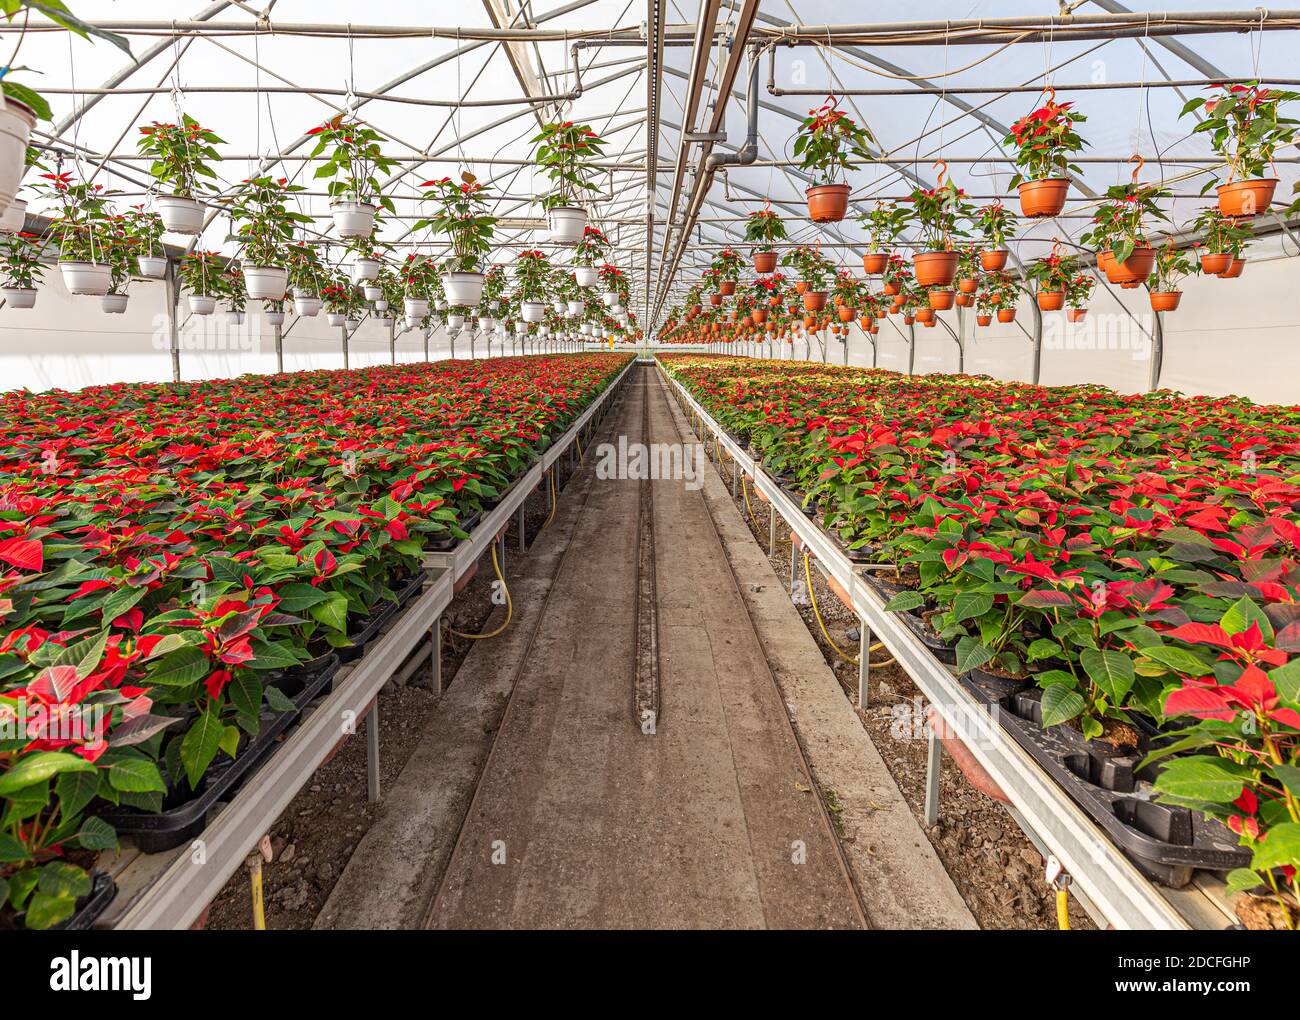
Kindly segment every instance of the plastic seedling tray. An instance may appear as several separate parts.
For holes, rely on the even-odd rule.
[[[354,661],[364,653],[366,645],[370,643],[396,614],[423,588],[425,577],[424,572],[419,572],[410,579],[396,592],[397,602],[385,602],[381,608],[377,610],[357,632],[348,634],[352,644],[337,649],[338,656],[344,662]]]
[[[1138,771],[1143,754],[1108,754],[1065,723],[1044,729],[1041,725],[1041,689],[993,677],[962,676],[962,685],[990,709],[997,708],[998,723],[1017,741],[1150,880],[1174,889],[1188,884],[1197,868],[1221,872],[1249,864],[1251,851],[1237,845],[1237,838],[1222,824],[1186,808],[1155,802],[1151,784],[1160,767]]]
[[[116,883],[110,875],[104,872],[92,870],[91,875],[92,887],[90,893],[79,901],[78,906],[73,915],[55,927],[59,930],[70,931],[89,931],[94,923],[112,901],[117,892]]]

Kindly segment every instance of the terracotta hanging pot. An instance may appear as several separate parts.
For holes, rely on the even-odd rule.
[[[811,330],[816,330],[818,321],[816,315],[812,314],[808,314],[803,317],[803,324],[806,329]]]
[[[838,308],[838,315],[841,322],[851,322],[854,318],[856,313],[856,309],[843,305]]]
[[[1066,318],[1067,322],[1075,323],[1084,321],[1087,310],[1079,308],[1073,308],[1066,311]]]
[[[973,294],[977,291],[978,285],[978,280],[973,277],[963,277],[957,281],[957,288],[963,294]]]
[[[796,294],[802,295],[808,288],[807,282],[803,281],[797,281],[795,284]]]
[[[986,327],[990,325],[992,321],[992,315],[988,313],[979,313],[976,317],[977,325]]]
[[[1232,263],[1232,253],[1207,253],[1200,256],[1200,265],[1203,273],[1207,275],[1218,275],[1226,271]]]
[[[932,318],[926,320],[921,323],[922,326],[926,328],[935,328],[937,324],[937,320]]]
[[[888,262],[888,253],[868,253],[863,255],[863,262],[864,272],[868,275],[877,275],[883,272]]]
[[[1127,280],[1119,284],[1122,289],[1137,289],[1141,284],[1141,282],[1136,280]]]
[[[1238,218],[1252,217],[1267,210],[1271,203],[1279,181],[1275,178],[1260,178],[1232,182],[1216,187],[1219,211],[1227,216]]]
[[[924,324],[928,324],[933,321],[935,314],[934,308],[924,307],[916,310],[914,317],[915,321]]]
[[[956,274],[958,259],[958,253],[954,251],[931,251],[917,253],[912,257],[917,285],[925,287],[936,286],[947,287],[952,284]]]
[[[874,324],[874,316],[859,316],[858,323],[860,328],[866,331],[871,331]]]
[[[1064,307],[1065,295],[1063,291],[1039,291],[1037,294],[1037,302],[1040,310],[1047,311],[1057,311]]]
[[[953,308],[955,297],[955,292],[951,290],[931,290],[928,295],[928,302],[931,309],[936,310],[947,310]]]
[[[751,317],[755,323],[759,323],[760,324],[766,322],[769,314],[768,309],[764,308],[755,308],[751,313]]]
[[[719,284],[718,290],[721,295],[725,297],[734,295],[736,290],[736,282],[732,280],[721,280]]]
[[[1016,314],[1016,309],[1012,308],[1001,308],[996,311],[997,318],[1000,323],[1009,323],[1014,321]]]
[[[753,262],[754,268],[757,273],[765,275],[774,272],[777,264],[777,255],[775,251],[753,252]]]
[[[842,220],[846,214],[851,188],[847,183],[821,185],[807,189],[806,194],[810,219],[816,223],[835,222]]]
[[[781,302],[780,296],[774,294],[768,298],[768,305],[773,308],[775,308],[779,306]]]
[[[1181,292],[1176,291],[1166,292],[1153,292],[1149,294],[1152,309],[1157,312],[1172,312],[1178,308],[1181,298]]]
[[[969,307],[974,305],[975,301],[974,295],[965,293],[957,293],[955,300],[956,305],[960,307]]]
[[[691,307],[691,317],[697,317],[702,311],[702,304],[697,304]]]
[[[720,293],[715,293],[710,295],[710,301],[713,306],[720,306],[723,301],[723,295]]]
[[[825,307],[827,299],[827,292],[823,291],[804,290],[802,293],[804,309],[811,312],[821,311]]]
[[[1098,264],[1112,284],[1123,284],[1127,282],[1138,283],[1145,281],[1154,266],[1155,252],[1151,246],[1140,246],[1134,248],[1124,263],[1117,262],[1112,249],[1098,253]]]
[[[1069,187],[1069,179],[1059,178],[1023,182],[1018,187],[1021,209],[1024,216],[1030,218],[1050,217],[1058,215],[1064,207]]]
[[[1244,259],[1233,258],[1227,270],[1216,275],[1222,279],[1235,279],[1241,276],[1244,269],[1245,261]]]
[[[901,309],[906,301],[906,296],[899,294],[895,294],[893,302],[893,307],[896,309]]]
[[[912,325],[915,320],[915,316],[909,312],[905,312],[902,317],[902,320],[905,325]]]
[[[885,295],[892,296],[897,296],[900,291],[898,284],[886,283],[882,286],[882,291]]]
[[[1007,263],[1009,252],[1005,249],[994,249],[980,252],[981,268],[987,272],[1001,271]]]

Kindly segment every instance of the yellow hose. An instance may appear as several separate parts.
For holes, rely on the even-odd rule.
[[[449,626],[448,632],[457,637],[472,640],[481,640],[495,637],[501,634],[510,624],[512,617],[512,599],[499,565],[495,541],[491,547],[491,559],[496,578],[500,583],[505,594],[507,612],[503,623],[493,631],[476,635],[459,632]]]
[[[255,930],[266,930],[266,924],[264,906],[262,863],[260,855],[249,868],[250,872],[253,925]]]
[[[803,558],[804,572],[809,596],[816,620],[824,637],[838,655],[845,661],[854,665],[859,665],[859,659],[848,655],[837,645],[828,632],[818,607],[811,575],[809,555],[804,551]],[[895,660],[891,658],[879,663],[868,662],[868,667],[879,668],[892,664]],[[878,650],[884,647],[883,643],[878,642],[868,647],[868,653]]]
[[[549,490],[551,498],[551,508],[547,518],[539,531],[544,531],[552,522],[556,512],[557,503],[556,494],[554,468],[548,473],[549,485]]]
[[[580,435],[575,434],[575,442],[579,457],[579,463],[583,462],[585,455],[583,451],[580,439]]]
[[[742,493],[743,491],[745,505],[750,517],[756,529],[761,530],[761,527],[753,511],[748,494],[746,480],[746,476],[742,474],[741,479]]]
[[[1071,930],[1068,911],[1068,889],[1061,888],[1056,891],[1056,904],[1058,924],[1059,930]]]

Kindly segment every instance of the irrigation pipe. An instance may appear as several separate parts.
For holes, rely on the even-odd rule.
[[[495,637],[504,632],[511,622],[513,609],[511,596],[507,585],[501,571],[497,553],[497,545],[494,541],[491,546],[491,559],[496,579],[500,583],[506,599],[506,616],[501,625],[493,631],[480,634],[469,634],[458,631],[448,625],[448,631],[451,635],[470,640],[481,640]]]
[[[803,555],[804,574],[809,595],[814,614],[822,634],[825,639],[843,660],[853,665],[859,665],[859,659],[848,655],[839,647],[829,634],[819,610],[811,575],[809,554],[805,551]],[[868,666],[878,668],[892,664],[895,660],[891,658],[878,663],[873,663],[868,660]],[[878,642],[867,649],[868,657],[870,652],[878,650],[884,647],[883,643]]]

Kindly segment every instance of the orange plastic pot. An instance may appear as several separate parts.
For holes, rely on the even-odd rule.
[[[1140,285],[1141,281],[1135,280],[1127,280],[1119,284],[1122,289],[1137,289]]]
[[[777,256],[775,252],[755,252],[753,255],[753,263],[755,271],[760,274],[770,274],[775,270],[777,263]]]
[[[915,321],[915,317],[911,313],[906,313],[902,315],[902,320],[905,325],[911,325]]]
[[[980,251],[981,268],[987,272],[1001,271],[1006,265],[1009,253],[1006,249]]]
[[[817,329],[817,317],[813,314],[808,314],[803,317],[803,324],[806,329],[813,330]]]
[[[1066,179],[1049,178],[1044,180],[1028,181],[1021,183],[1018,188],[1022,215],[1032,218],[1048,217],[1058,215],[1064,207],[1070,182]]]
[[[1063,291],[1039,291],[1037,294],[1037,302],[1040,309],[1044,311],[1057,311],[1064,307],[1065,295]]]
[[[797,281],[795,284],[796,294],[802,295],[808,288],[807,282],[803,281]]]
[[[870,316],[860,316],[858,319],[858,323],[861,329],[865,331],[870,331],[874,324],[874,317]]]
[[[1178,308],[1181,298],[1181,292],[1174,291],[1172,292],[1150,292],[1150,300],[1152,309],[1157,312],[1172,312]]]
[[[810,219],[816,223],[835,222],[842,220],[846,213],[851,189],[848,184],[826,184],[807,189],[806,194]]]
[[[856,313],[856,309],[843,305],[838,308],[838,316],[840,321],[846,323],[851,322],[854,318]]]
[[[1232,253],[1205,253],[1200,258],[1200,263],[1203,273],[1210,275],[1218,275],[1226,271],[1232,263]]]
[[[1068,322],[1075,323],[1083,321],[1086,315],[1086,309],[1081,309],[1075,308],[1066,310],[1066,319]]]
[[[898,296],[900,289],[898,285],[889,283],[885,283],[882,287],[882,291],[885,295],[892,296]]]
[[[863,262],[864,272],[868,275],[877,275],[883,272],[888,260],[888,253],[868,253],[863,255]]]
[[[1238,181],[1218,186],[1216,190],[1218,197],[1218,205],[1220,212],[1227,216],[1238,218],[1252,217],[1267,210],[1271,203],[1279,181],[1275,178],[1262,178]]]
[[[955,297],[955,292],[951,290],[931,290],[928,295],[928,302],[931,309],[936,310],[947,310],[953,308]]]
[[[698,304],[692,306],[690,313],[691,317],[695,317],[699,315],[702,311],[702,305]]]
[[[715,293],[710,295],[710,301],[713,306],[718,306],[722,304],[723,296],[721,293]]]
[[[913,262],[916,281],[919,286],[926,287],[936,286],[947,287],[952,284],[956,274],[958,259],[958,253],[954,251],[917,252],[913,257]]]
[[[769,313],[767,309],[763,308],[756,308],[751,312],[751,316],[754,322],[759,324],[763,323],[767,320]]]
[[[1228,269],[1218,274],[1218,277],[1224,279],[1234,279],[1241,276],[1244,269],[1245,259],[1232,259]]]
[[[922,321],[921,325],[926,328],[934,328],[937,324],[937,320],[932,318]]]
[[[825,307],[827,299],[827,292],[823,291],[803,290],[802,295],[804,308],[808,311],[813,312],[821,311]]]
[[[992,315],[988,313],[979,313],[976,317],[977,326],[989,326],[992,321]]]
[[[1105,273],[1112,284],[1123,284],[1127,282],[1138,283],[1145,281],[1154,266],[1155,250],[1149,246],[1135,247],[1124,263],[1117,262],[1112,250],[1100,252],[1098,256],[1098,265]]]
[[[736,282],[731,280],[723,280],[719,282],[719,293],[724,297],[734,295],[736,290]]]
[[[972,294],[958,293],[955,300],[956,305],[963,307],[969,307],[974,305],[975,299]]]
[[[971,277],[963,277],[957,281],[957,288],[963,294],[974,294],[977,290],[978,286],[978,282],[977,278]]]
[[[929,324],[934,320],[935,312],[933,308],[919,308],[914,315],[915,321],[925,324]]]
[[[1015,320],[1016,313],[1016,309],[1012,308],[1001,308],[996,311],[997,318],[1000,323],[1009,323]]]

